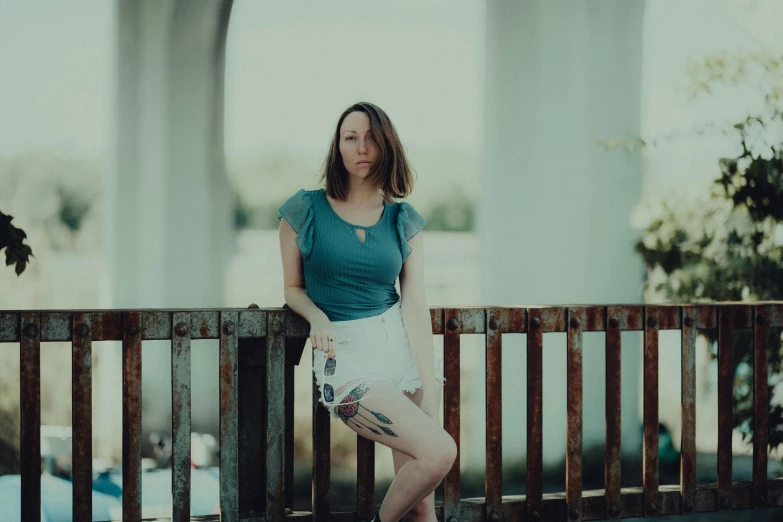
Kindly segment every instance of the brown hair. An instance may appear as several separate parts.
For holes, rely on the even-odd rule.
[[[347,108],[341,115],[337,123],[329,151],[322,167],[321,181],[325,180],[325,192],[333,198],[344,201],[347,196],[347,172],[339,149],[341,125],[348,114],[356,111],[366,113],[370,121],[370,130],[376,142],[378,150],[377,160],[368,176],[369,182],[380,190],[386,202],[391,202],[392,198],[406,198],[413,190],[413,178],[403,146],[389,117],[380,107],[368,102],[358,102]]]

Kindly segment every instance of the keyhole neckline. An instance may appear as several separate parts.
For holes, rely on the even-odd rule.
[[[328,200],[326,196],[325,189],[323,188],[318,191],[322,194],[323,200],[327,206],[335,217],[344,223],[352,227],[366,230],[371,229],[381,224],[386,216],[389,204],[384,200],[383,203],[383,210],[381,216],[378,221],[374,224],[369,226],[358,225],[351,223],[340,217],[331,205]]]

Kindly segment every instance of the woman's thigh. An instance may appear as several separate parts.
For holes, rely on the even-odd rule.
[[[400,468],[408,462],[411,458],[410,456],[402,452],[392,449],[392,453],[394,469],[395,474],[399,472]],[[422,389],[418,389],[417,391],[411,394],[406,392],[405,395],[417,408],[420,408],[422,397]],[[436,396],[438,409],[440,406],[440,401],[442,390],[442,383],[436,379]]]
[[[336,414],[357,434],[414,458],[419,458],[436,453],[453,444],[452,439],[435,420],[425,413],[410,399],[389,382],[377,381],[357,384],[346,398],[359,401],[349,404],[336,405]]]

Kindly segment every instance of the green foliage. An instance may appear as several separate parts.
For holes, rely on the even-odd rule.
[[[461,232],[474,230],[475,224],[475,209],[473,201],[460,189],[454,189],[447,199],[436,202],[427,213],[427,230],[450,231],[459,231]]]
[[[24,271],[28,262],[30,256],[34,257],[30,246],[23,244],[27,234],[22,230],[17,228],[11,224],[13,217],[0,212],[0,251],[6,249],[6,266],[15,265],[15,271],[18,277]]]
[[[753,57],[707,57],[701,68],[693,67],[690,72],[696,92],[712,93],[715,82],[736,83],[751,74],[755,65],[772,78],[772,86],[764,97],[764,109],[726,129],[737,137],[740,153],[736,156],[725,157],[719,160],[720,175],[714,182],[708,195],[690,203],[675,198],[663,203],[662,210],[645,228],[635,246],[647,267],[646,293],[669,301],[686,302],[783,300],[783,114],[781,104],[783,60],[758,55]],[[752,331],[743,330],[734,332],[734,426],[748,442],[753,440],[753,374]],[[768,383],[770,401],[774,396],[774,390],[783,380],[783,346],[779,332],[771,332],[768,342]],[[783,407],[769,403],[769,447],[783,446]],[[703,333],[714,341],[715,331]],[[714,342],[711,342],[712,357],[716,357]]]
[[[235,193],[234,214],[234,229],[237,230],[245,229],[250,227],[252,222],[254,211],[242,198],[238,193]]]
[[[90,208],[90,202],[76,191],[60,186],[58,190],[59,207],[58,212],[59,221],[64,225],[72,232],[78,231],[81,227],[83,220]]]

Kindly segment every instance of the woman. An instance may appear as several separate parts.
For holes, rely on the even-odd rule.
[[[443,369],[435,369],[430,316],[423,285],[423,228],[426,222],[408,202],[395,202],[392,197],[406,197],[412,190],[412,178],[402,145],[386,112],[369,102],[353,104],[339,118],[323,170],[324,189],[298,191],[278,209],[286,304],[310,323],[313,366],[323,405],[356,433],[391,448],[396,475],[373,521],[396,522],[409,512],[412,520],[435,522],[434,490],[454,464],[457,450],[454,440],[437,422]],[[394,287],[399,276],[400,294]]]

